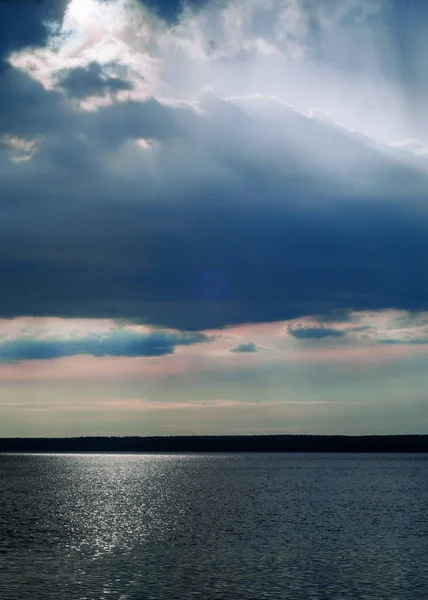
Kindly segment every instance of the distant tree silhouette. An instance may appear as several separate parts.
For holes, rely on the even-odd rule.
[[[341,436],[337,435],[326,436],[312,435],[254,435],[220,436],[203,436],[111,437],[36,438],[0,438],[0,452],[38,452],[42,453],[73,452],[98,452],[103,453],[122,452],[133,453],[156,452],[345,452],[428,453],[428,435]]]

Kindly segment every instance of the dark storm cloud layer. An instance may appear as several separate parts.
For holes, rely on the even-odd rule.
[[[280,320],[311,314],[336,315],[347,309],[361,310],[391,308],[420,311],[428,307],[428,215],[426,207],[428,180],[424,174],[398,161],[387,148],[376,147],[370,140],[324,121],[311,119],[269,99],[257,99],[259,116],[250,110],[247,99],[232,105],[208,93],[199,99],[204,114],[185,106],[163,105],[154,100],[116,104],[91,112],[78,111],[67,99],[125,89],[128,82],[106,78],[96,66],[70,71],[62,77],[63,92],[48,91],[27,75],[9,66],[3,71],[0,86],[0,133],[38,140],[38,151],[31,161],[12,164],[0,146],[0,273],[3,292],[0,296],[0,316],[67,316],[123,318],[186,330],[220,327],[228,324]],[[47,30],[41,23],[54,4],[47,2],[0,2],[0,51],[4,55],[19,48],[44,43]],[[143,152],[131,141],[140,138],[154,140],[154,145]]]
[[[197,333],[191,333],[185,334],[181,333],[153,332],[146,334],[124,331],[114,331],[106,335],[90,335],[82,338],[68,339],[36,339],[29,337],[21,337],[0,342],[0,361],[13,361],[45,359],[50,359],[81,354],[86,354],[98,357],[107,356],[145,357],[154,356],[159,356],[173,353],[176,346],[181,345],[190,345],[202,342],[210,341],[210,337]]]
[[[422,311],[428,304],[428,281],[426,277],[428,246],[425,177],[352,136],[287,110],[288,122],[303,120],[308,135],[323,148],[331,146],[330,159],[335,160],[344,149],[359,154],[362,168],[355,179],[341,181],[330,167],[311,160],[312,144],[303,163],[306,146],[298,140],[275,137],[271,130],[218,98],[203,116],[183,108],[166,107],[154,102],[126,103],[83,114],[65,110],[61,96],[32,84],[28,111],[22,110],[25,126],[32,134],[34,127],[46,118],[47,139],[31,162],[7,165],[7,176],[2,178],[0,251],[2,256],[2,288],[8,292],[0,296],[0,315],[46,315],[126,318],[179,329],[202,329],[246,322],[264,322],[345,309],[378,309],[391,307]],[[109,161],[110,149],[118,154],[128,139],[142,136],[162,140],[152,150],[156,169],[146,170],[148,162],[137,148],[129,149],[128,162],[137,164],[137,171],[111,173],[102,164]],[[89,134],[87,142],[78,137],[81,125]],[[52,104],[49,116],[41,103],[44,97]],[[228,120],[235,123],[233,138],[228,133]],[[20,121],[10,120],[15,132]]]

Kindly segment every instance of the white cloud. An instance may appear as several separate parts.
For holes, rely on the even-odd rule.
[[[30,161],[38,148],[38,139],[29,139],[14,135],[4,134],[0,136],[0,150],[2,147],[7,149],[9,154],[9,160],[16,163]]]
[[[8,59],[12,65],[23,70],[42,83],[46,89],[56,89],[59,75],[66,70],[86,67],[95,61],[100,64],[107,75],[117,75],[117,71],[126,76],[133,86],[133,91],[122,91],[117,94],[117,99],[123,101],[131,99],[143,100],[155,94],[158,76],[159,59],[148,51],[148,47],[159,30],[160,25],[156,18],[135,1],[129,0],[121,0],[106,3],[99,0],[71,0],[68,6],[62,23],[59,28],[53,30],[47,47],[13,53]],[[90,98],[81,103],[82,108],[94,109],[98,100],[98,105],[106,105],[98,99]]]
[[[101,65],[103,77],[122,77],[132,88],[75,100],[82,109],[91,110],[116,102],[155,97],[162,101],[189,101],[205,86],[211,86],[222,97],[275,96],[304,114],[327,120],[371,141],[404,155],[415,156],[419,165],[427,152],[426,141],[411,140],[405,124],[408,120],[399,89],[392,87],[381,72],[369,73],[370,64],[381,64],[385,50],[371,21],[383,7],[381,2],[361,0],[327,0],[308,3],[303,0],[234,0],[224,3],[207,3],[197,10],[185,9],[174,24],[167,24],[136,0],[118,0],[111,2],[96,0],[71,0],[59,27],[53,28],[48,47],[14,52],[9,58],[11,64],[30,74],[48,89],[58,89],[63,71],[87,67],[95,61]],[[371,55],[364,48],[355,59],[355,52],[348,60],[361,60],[361,69],[368,71],[357,76],[333,64],[336,58],[340,61],[352,45],[357,43],[362,30],[368,38]]]

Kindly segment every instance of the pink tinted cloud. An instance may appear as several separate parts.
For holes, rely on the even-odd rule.
[[[156,379],[168,374],[172,374],[186,370],[182,360],[178,357],[174,357],[175,361],[171,361],[172,356],[166,356],[153,358],[127,357],[96,357],[88,355],[76,355],[50,360],[30,360],[17,363],[6,363],[0,364],[0,380],[43,380],[47,379],[56,380],[95,379],[100,378],[107,379],[134,376],[148,377]]]
[[[262,405],[265,409],[272,408],[329,405],[343,404],[341,402],[328,400],[311,400],[307,401],[293,400],[281,400],[257,402],[242,401],[231,399],[216,399],[201,401],[174,401],[152,400],[145,398],[108,398],[91,397],[81,400],[75,400],[71,402],[67,399],[43,399],[4,401],[0,402],[0,409],[36,410],[41,411],[45,410],[76,411],[82,411],[113,410],[138,412],[147,411],[168,411],[199,410],[234,409],[259,409]]]
[[[209,344],[202,344],[197,348],[186,347],[171,355],[147,358],[123,357],[96,357],[85,355],[79,355],[49,360],[30,360],[17,363],[0,363],[0,381],[51,380],[103,380],[128,378],[155,381],[159,381],[173,375],[195,374],[199,372],[233,370],[263,367],[267,363],[281,365],[287,363],[341,365],[351,368],[391,362],[410,356],[428,353],[428,345],[400,345],[321,347],[290,348],[285,350],[279,350],[274,353],[261,352],[238,354],[223,350],[224,341],[220,341],[221,349],[216,353]],[[202,346],[208,347],[205,352]]]
[[[428,352],[428,344],[395,344],[385,345],[373,343],[373,340],[354,340],[350,343],[342,344],[305,343],[287,338],[283,331],[291,324],[313,325],[311,318],[289,321],[230,327],[221,331],[209,331],[205,333],[215,336],[214,341],[175,348],[174,354],[155,357],[96,357],[89,355],[79,355],[47,360],[29,360],[18,363],[0,362],[0,382],[12,381],[55,380],[65,381],[126,379],[160,381],[171,376],[190,375],[206,371],[214,372],[263,368],[264,364],[279,365],[298,363],[302,365],[321,364],[344,367],[351,369],[391,362],[407,357]],[[72,319],[23,317],[10,320],[0,320],[0,334],[7,338],[23,335],[55,335],[66,338],[75,335],[86,335],[90,332],[104,333],[118,327],[118,323],[108,319]],[[381,314],[373,313],[359,315],[360,320],[366,319],[373,327],[385,327],[397,313],[385,311]],[[242,343],[254,343],[259,348],[256,353],[232,353],[231,349]],[[144,333],[152,329],[127,323],[124,328]]]
[[[356,364],[362,364],[385,363],[403,358],[409,356],[428,353],[428,344],[412,345],[398,344],[396,345],[390,345],[346,346],[323,348],[306,348],[295,352],[293,359],[300,362],[317,363]]]

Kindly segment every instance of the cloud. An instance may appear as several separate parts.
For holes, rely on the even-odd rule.
[[[168,107],[155,100],[149,100],[143,103],[131,101],[111,105],[97,111],[94,115],[89,114],[82,118],[82,130],[86,131],[92,141],[105,150],[115,146],[119,146],[125,142],[145,137],[155,140],[165,140],[184,135],[180,126],[180,113],[187,112],[179,107]],[[192,118],[190,113],[187,117]]]
[[[347,323],[352,321],[353,317],[352,313],[345,309],[340,309],[338,310],[333,310],[319,315],[315,315],[315,318],[318,323]]]
[[[253,353],[258,351],[258,349],[257,345],[252,342],[247,342],[249,343],[243,343],[238,345],[231,350],[231,352],[238,353]]]
[[[299,325],[300,326],[289,326],[287,329],[288,333],[294,338],[299,339],[322,339],[327,337],[338,338],[344,337],[346,335],[346,331],[335,329],[323,327],[307,327]]]
[[[210,341],[209,337],[200,333],[187,333],[155,331],[148,333],[141,333],[122,330],[115,330],[102,335],[96,334],[66,339],[51,336],[44,339],[38,339],[27,335],[23,335],[10,339],[0,340],[0,361],[15,361],[49,359],[84,354],[100,357],[110,356],[121,357],[161,356],[173,353],[176,346],[193,344]]]
[[[170,106],[155,101],[127,102],[101,108],[94,113],[75,114],[71,109],[59,136],[60,121],[41,143],[39,153],[24,165],[9,170],[2,182],[5,216],[0,245],[3,258],[3,279],[10,293],[0,299],[0,312],[6,317],[20,314],[128,318],[179,329],[201,329],[245,322],[263,322],[344,309],[423,308],[428,296],[422,276],[427,245],[420,204],[426,181],[424,175],[398,163],[362,142],[290,109],[280,108],[289,125],[287,132],[270,122],[269,100],[257,118],[231,102],[209,97],[200,114],[190,107]],[[360,171],[353,173],[353,151],[360,153],[365,181],[359,182]],[[143,150],[135,143],[141,138],[155,141],[153,146]],[[339,156],[349,171],[335,171],[335,161]],[[332,148],[328,157],[317,160],[325,147]],[[234,123],[234,137],[230,137],[228,123]],[[402,201],[400,196],[413,187],[413,192]]]
[[[0,315],[112,317],[181,330],[200,330],[242,323],[260,323],[312,315],[385,309],[422,310],[428,304],[428,285],[425,278],[428,223],[426,209],[427,172],[416,143],[396,145],[370,129],[377,119],[362,121],[353,109],[372,97],[355,94],[349,102],[332,101],[348,80],[336,63],[342,56],[337,47],[326,47],[331,78],[320,54],[318,67],[311,62],[316,43],[312,17],[320,24],[319,36],[360,35],[364,30],[371,41],[375,20],[366,2],[312,3],[309,16],[303,3],[230,2],[225,5],[206,5],[174,15],[174,27],[158,19],[147,9],[119,2],[103,5],[91,0],[95,16],[84,20],[75,1],[62,25],[30,42],[45,45],[34,52],[18,51],[27,45],[18,39],[0,87],[0,128],[9,142],[0,152],[0,243],[2,283],[8,293],[0,296]],[[377,110],[395,135],[402,127],[389,104]],[[85,99],[107,97],[106,103],[80,104],[69,99]],[[293,82],[309,86],[313,94],[298,95]],[[290,43],[307,48],[301,57],[294,55]],[[314,68],[324,85],[317,87]],[[379,98],[386,87],[378,80]],[[201,89],[206,82],[217,90]],[[403,140],[414,139],[407,130]]]
[[[38,46],[46,43],[50,35],[49,23],[60,19],[64,12],[66,4],[65,0],[38,0],[37,2],[26,0],[17,0],[13,2],[9,2],[6,0],[0,0],[0,61],[10,53],[19,49]],[[0,62],[0,75],[2,67]]]
[[[58,82],[58,87],[65,91],[70,98],[83,99],[92,96],[104,96],[108,94],[114,94],[120,91],[133,89],[133,85],[129,82],[122,79],[120,77],[104,74],[101,65],[95,62],[91,62],[87,67],[78,67],[74,69],[69,69],[59,75]]]
[[[388,338],[380,339],[379,342],[381,344],[390,345],[399,344],[422,345],[428,345],[428,337],[424,338],[406,338],[402,339],[392,338]]]
[[[48,136],[59,132],[61,137],[67,134],[72,114],[69,108],[62,101],[61,95],[53,91],[48,91],[39,83],[26,73],[15,69],[8,65],[1,74],[0,97],[0,130],[2,134],[19,135],[27,138],[36,135]]]

